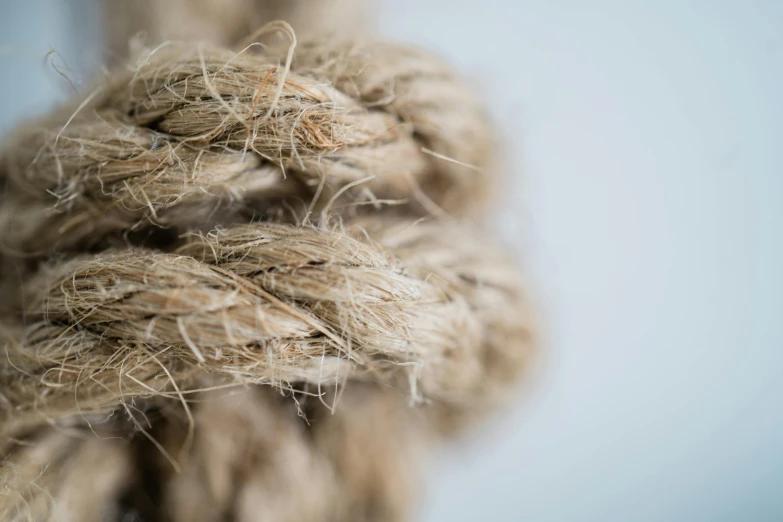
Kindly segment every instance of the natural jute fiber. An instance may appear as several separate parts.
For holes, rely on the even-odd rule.
[[[513,262],[473,223],[489,205],[496,183],[491,129],[471,93],[448,67],[426,53],[373,41],[347,43],[327,39],[298,43],[289,25],[275,21],[237,48],[166,42],[133,59],[128,67],[113,72],[83,99],[19,130],[6,143],[0,166],[6,188],[0,211],[2,250],[2,356],[0,360],[0,521],[394,521],[407,519],[417,489],[417,475],[432,444],[506,399],[531,353],[531,312]],[[266,45],[253,43],[270,36],[280,41]]]
[[[291,25],[300,39],[311,39],[327,37],[337,34],[369,34],[373,29],[373,2],[369,0],[119,0],[102,0],[105,22],[103,29],[110,54],[108,58],[113,61],[124,58],[130,46],[135,46],[142,42],[153,46],[165,41],[204,41],[223,46],[233,46],[266,22],[273,20],[284,20]]]

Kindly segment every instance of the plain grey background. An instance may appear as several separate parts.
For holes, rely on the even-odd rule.
[[[389,37],[434,49],[450,59],[481,90],[502,132],[508,158],[508,190],[494,221],[502,237],[520,254],[541,306],[544,336],[541,367],[512,409],[445,451],[436,464],[419,520],[428,521],[765,521],[783,520],[783,287],[783,1],[682,0],[611,1],[387,0],[381,7],[381,30]],[[96,59],[88,2],[75,0],[76,11],[63,0],[5,1],[0,8],[0,127],[6,131],[20,117],[46,109],[54,99],[70,95],[71,87],[44,63],[51,45],[77,74]]]

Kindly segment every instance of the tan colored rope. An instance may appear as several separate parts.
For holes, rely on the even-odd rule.
[[[0,471],[0,520],[104,520],[108,517],[185,521],[254,520],[401,520],[409,513],[414,480],[428,444],[504,400],[531,357],[532,327],[528,299],[513,262],[465,217],[481,215],[495,184],[491,130],[478,103],[450,69],[429,54],[381,43],[303,43],[295,48],[290,26],[277,23],[266,28],[290,39],[282,50],[254,45],[230,48],[169,42],[152,49],[131,68],[114,72],[85,98],[13,134],[0,160],[0,171],[7,188],[0,212],[4,338],[0,368],[0,441],[5,463]]]

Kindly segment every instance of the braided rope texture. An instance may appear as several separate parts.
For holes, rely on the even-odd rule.
[[[0,445],[4,459],[0,477],[0,520],[323,521],[396,521],[408,518],[421,466],[432,444],[504,400],[530,359],[533,342],[530,305],[514,264],[473,221],[487,209],[495,185],[492,131],[478,102],[451,69],[427,53],[374,41],[344,43],[320,40],[287,46],[287,53],[257,44],[232,48],[168,42],[142,55],[132,66],[112,72],[86,97],[10,135],[0,162],[6,190],[0,209],[2,256],[3,357],[0,363]]]

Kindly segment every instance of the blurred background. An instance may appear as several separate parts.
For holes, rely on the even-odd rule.
[[[531,1],[527,0],[384,0],[379,5],[380,31],[390,38],[430,48],[449,58],[480,89],[497,123],[506,148],[509,184],[494,219],[499,235],[518,252],[540,303],[544,341],[540,368],[522,391],[517,405],[439,456],[419,519],[428,522],[463,521],[783,521],[783,87],[783,3],[772,0]],[[98,17],[91,0],[10,0],[0,4],[0,130],[7,133],[19,119],[43,111],[82,87],[100,59]]]

